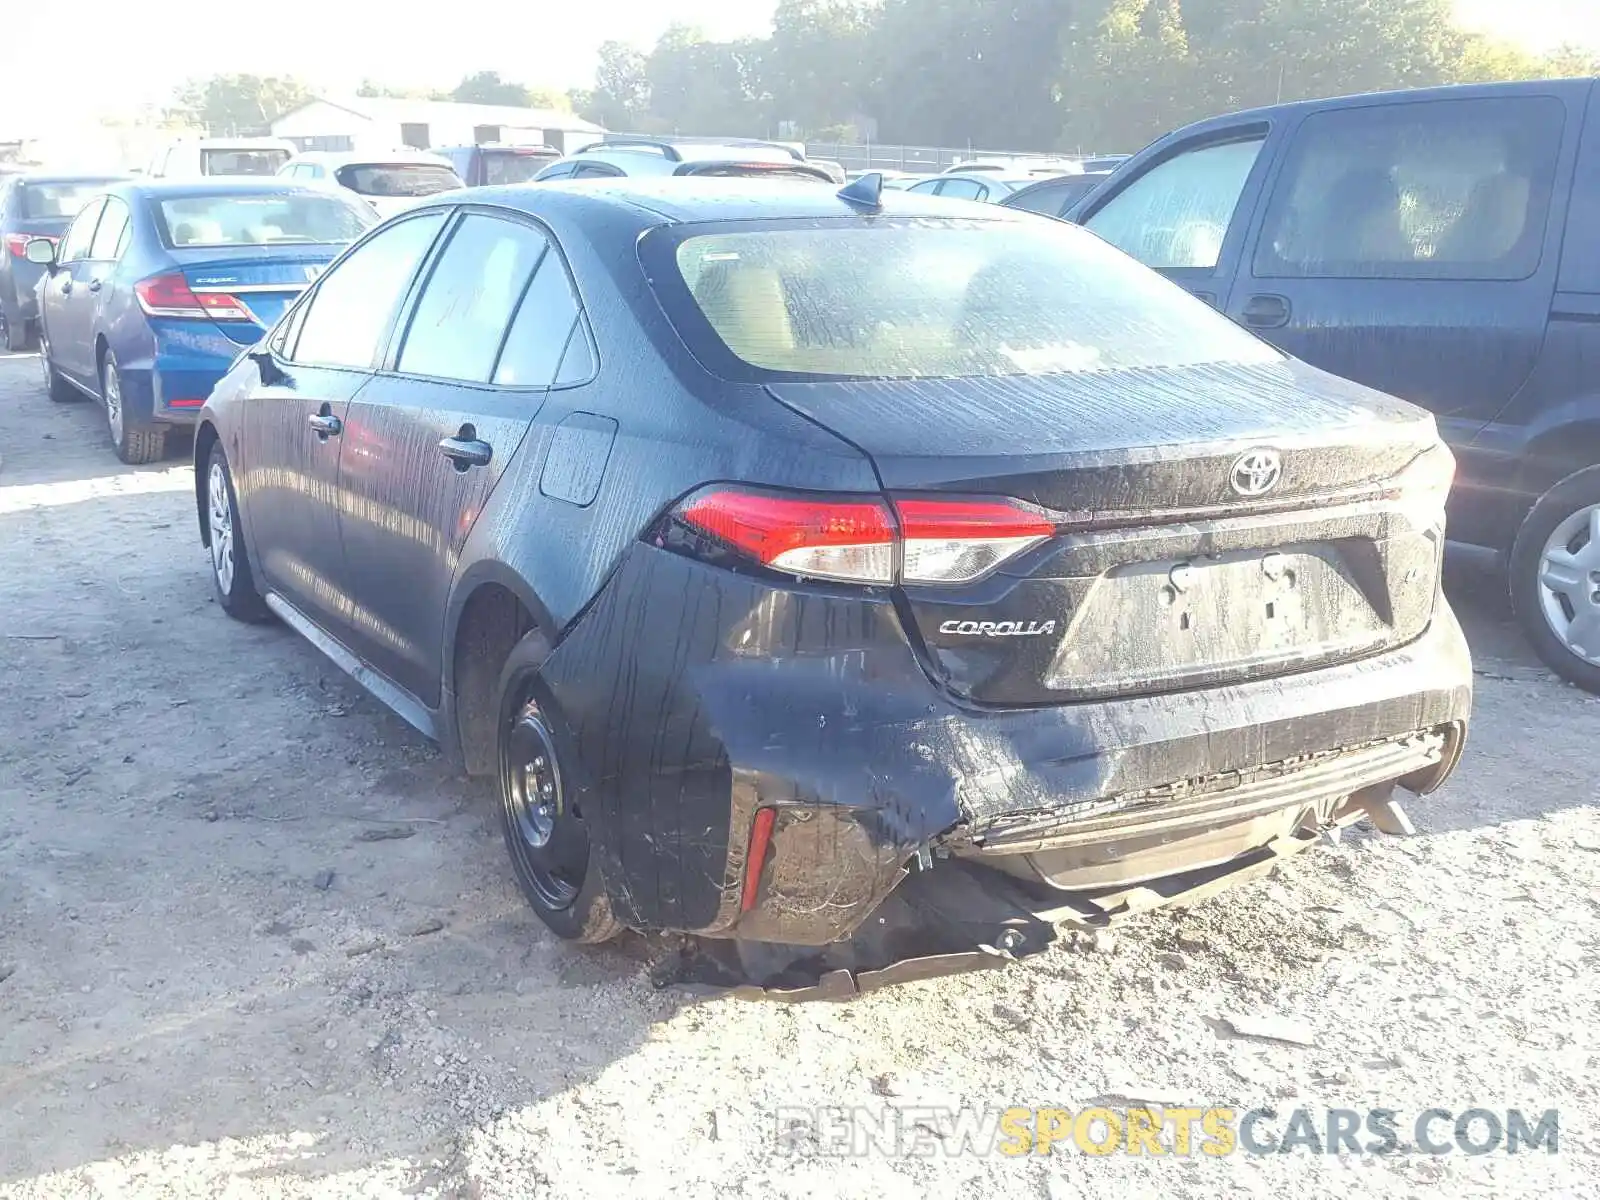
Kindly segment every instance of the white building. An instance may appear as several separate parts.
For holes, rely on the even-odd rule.
[[[302,150],[353,151],[381,151],[407,147],[422,149],[496,142],[513,145],[548,144],[567,153],[598,140],[605,130],[570,113],[555,110],[396,98],[362,98],[314,99],[284,114],[271,124],[272,135],[292,142]]]

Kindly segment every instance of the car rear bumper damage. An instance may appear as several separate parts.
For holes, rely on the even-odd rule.
[[[541,672],[575,736],[599,858],[618,915],[633,927],[815,947],[860,935],[862,922],[890,898],[938,891],[959,876],[986,879],[1009,908],[1090,924],[1218,887],[1365,815],[1386,830],[1405,820],[1388,802],[1392,783],[1430,792],[1450,773],[1462,748],[1471,701],[1471,664],[1461,629],[1443,600],[1425,633],[1408,644],[1356,662],[1266,680],[1174,693],[1031,708],[983,709],[961,704],[934,682],[906,633],[889,592],[777,584],[639,545],[554,651]]]

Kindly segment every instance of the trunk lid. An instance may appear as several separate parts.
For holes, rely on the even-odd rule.
[[[955,693],[989,704],[1033,704],[1215,684],[1289,671],[1372,653],[1420,634],[1432,610],[1442,533],[1414,528],[1396,515],[1389,482],[1438,441],[1432,418],[1420,409],[1290,360],[1263,364],[1016,377],[769,384],[778,400],[851,441],[871,457],[886,491],[895,494],[1000,495],[1028,501],[1058,514],[1058,534],[972,584],[948,587],[902,586],[898,594],[903,616],[934,670]],[[1274,456],[1279,469],[1258,495],[1242,495],[1264,479]]]
[[[251,321],[214,321],[236,344],[253,345],[344,247],[340,245],[295,246],[294,250],[266,246],[255,252],[243,252],[237,247],[229,247],[224,258],[214,249],[178,249],[171,252],[192,292],[207,293],[230,295],[253,316]]]

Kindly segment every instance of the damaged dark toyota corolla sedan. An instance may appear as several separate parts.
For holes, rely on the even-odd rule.
[[[1042,906],[1083,910],[1136,887],[1167,896],[1369,815],[1381,829],[1402,825],[1391,790],[1432,791],[1459,759],[1472,698],[1468,649],[1438,582],[1452,460],[1426,412],[1291,360],[1085,231],[1018,212],[896,193],[741,180],[664,180],[479,190],[436,197],[379,227],[337,260],[210,396],[195,439],[197,504],[221,605],[236,618],[281,617],[474,774],[494,776],[515,877],[543,920],[562,937],[598,942],[626,927],[809,947],[851,937],[911,872],[988,879]]]

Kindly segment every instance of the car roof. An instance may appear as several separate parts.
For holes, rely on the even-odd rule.
[[[755,139],[729,139],[724,141],[643,136],[612,135],[574,151],[573,156],[602,151],[644,154],[679,162],[694,162],[738,160],[787,162],[803,160],[800,152],[782,144]]]
[[[238,149],[242,150],[259,149],[287,149],[293,152],[293,145],[284,139],[269,137],[240,137],[177,138],[170,145],[194,145],[201,149]]]
[[[28,171],[5,175],[4,180],[15,180],[21,184],[103,183],[107,185],[125,180],[131,177],[121,173],[73,173]]]
[[[237,177],[209,177],[201,179],[144,180],[135,179],[108,187],[108,191],[133,197],[156,199],[236,194],[249,195],[292,193],[327,196],[329,190],[312,187],[273,175]]]
[[[496,142],[460,144],[432,148],[433,152],[439,154],[447,154],[465,151],[498,152],[557,158],[562,156],[562,151],[555,147],[545,144],[536,145]]]
[[[837,189],[804,181],[750,179],[741,177],[653,176],[548,182],[473,189],[468,193],[447,193],[419,205],[483,203],[536,214],[581,217],[584,213],[607,209],[635,214],[641,226],[719,221],[760,220],[797,220],[857,217],[868,211],[840,197]],[[1015,220],[1015,214],[999,212],[995,206],[883,189],[878,214],[887,216],[948,218],[967,208],[967,215],[990,220]]]
[[[315,162],[327,165],[436,165],[449,166],[449,160],[435,152],[404,148],[395,150],[366,153],[351,151],[306,151],[296,154],[285,166],[298,162]]]
[[[1215,125],[1231,125],[1241,120],[1264,119],[1294,113],[1369,106],[1375,103],[1409,103],[1445,99],[1459,99],[1513,95],[1544,95],[1566,91],[1588,90],[1596,84],[1593,77],[1445,85],[1436,87],[1348,94],[1339,96],[1295,101],[1234,111],[1203,119],[1173,130],[1167,137],[1179,132],[1196,131]]]
[[[948,171],[935,175],[929,175],[917,181],[919,183],[929,180],[965,179],[983,183],[991,183],[998,182],[1010,185],[1035,182],[1043,178],[1057,178],[1057,175],[1043,176],[1031,174],[989,170],[964,171]]]

